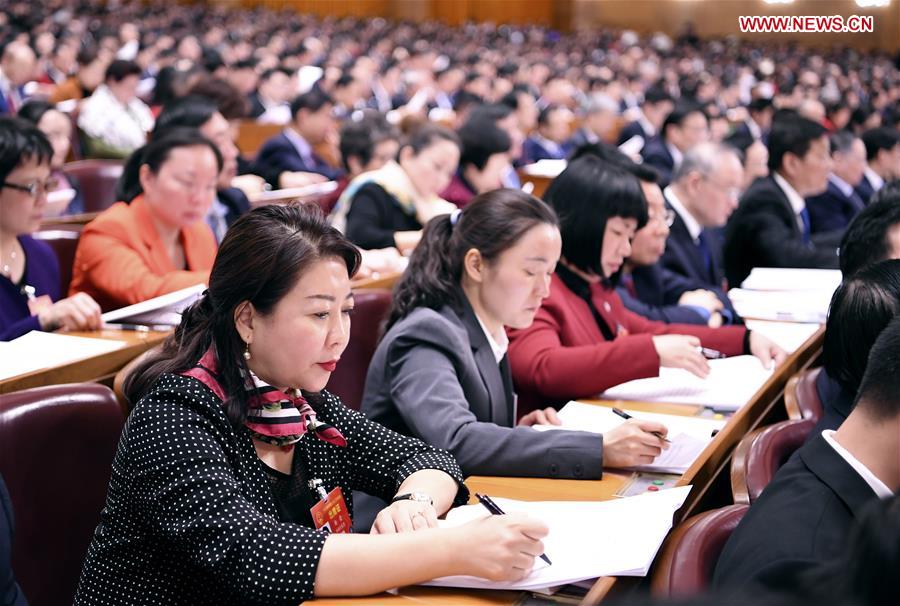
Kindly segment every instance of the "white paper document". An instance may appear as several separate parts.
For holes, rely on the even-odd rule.
[[[738,289],[731,289],[728,294],[738,314],[745,318],[749,318],[785,322],[814,323],[825,323],[833,291],[820,290],[770,291]]]
[[[90,338],[38,331],[32,331],[10,342],[0,342],[0,380],[51,367],[73,362],[119,349],[124,346],[126,342],[106,339]]]
[[[674,403],[706,406],[720,410],[737,410],[747,403],[772,374],[773,370],[764,368],[757,357],[747,355],[709,361],[710,372],[706,379],[698,377],[684,369],[661,367],[659,377],[634,380],[614,387],[601,394],[602,399]]]
[[[507,513],[522,512],[542,520],[548,525],[550,532],[543,540],[546,556],[552,560],[552,566],[536,558],[535,567],[527,577],[517,582],[496,582],[469,576],[443,577],[423,584],[450,587],[522,590],[539,590],[602,576],[645,576],[672,525],[673,514],[682,506],[690,491],[690,485],[638,496],[600,502],[574,502],[560,501],[528,502],[493,497],[493,501]],[[452,510],[444,521],[440,521],[441,527],[454,527],[485,516],[488,512],[480,505],[469,505]]]
[[[529,176],[551,178],[555,178],[567,167],[567,160],[563,159],[543,159],[523,167],[522,168],[523,173]]]
[[[139,324],[176,326],[180,323],[182,311],[198,299],[207,286],[199,284],[194,286],[173,292],[168,294],[102,314],[102,322],[123,322]]]
[[[765,291],[798,291],[819,290],[833,293],[841,283],[842,279],[841,271],[836,269],[775,268],[753,268],[751,272],[741,285],[741,289]]]
[[[817,323],[810,323],[782,322],[762,320],[744,319],[747,329],[762,334],[784,349],[787,353],[792,353],[798,349],[820,328],[821,324]]]
[[[625,409],[623,411],[637,419],[658,422],[668,429],[669,448],[650,464],[632,468],[639,471],[648,471],[660,473],[685,473],[710,442],[716,432],[722,429],[727,421],[695,417],[643,412]],[[543,431],[560,429],[601,433],[610,431],[626,421],[617,415],[608,407],[571,401],[558,412],[562,425],[534,425],[535,430]]]

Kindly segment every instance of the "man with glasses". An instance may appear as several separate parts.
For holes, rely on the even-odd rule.
[[[723,227],[737,206],[744,175],[743,167],[737,152],[726,144],[702,143],[687,151],[681,164],[674,174],[672,184],[663,191],[667,205],[675,214],[662,264],[666,269],[684,277],[698,282],[715,294],[725,306],[725,317],[738,319],[726,292],[721,265],[721,248],[715,230]]]

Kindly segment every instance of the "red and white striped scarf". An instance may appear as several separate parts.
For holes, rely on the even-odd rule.
[[[337,428],[316,418],[316,413],[302,395],[299,389],[290,389],[286,392],[277,389],[266,383],[250,372],[249,377],[245,377],[245,387],[247,391],[248,410],[245,425],[255,439],[290,449],[308,430],[324,441],[339,446],[346,446],[347,441]],[[227,399],[217,379],[218,363],[213,347],[209,348],[195,367],[180,374],[198,379],[210,388],[223,402]]]

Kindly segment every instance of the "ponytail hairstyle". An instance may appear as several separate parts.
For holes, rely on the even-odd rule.
[[[348,275],[353,276],[360,265],[360,253],[338,231],[330,226],[319,208],[312,204],[300,206],[265,206],[254,209],[239,218],[229,229],[219,248],[210,276],[208,289],[201,298],[183,312],[181,323],[165,341],[160,352],[150,357],[129,374],[123,389],[129,402],[135,403],[148,392],[162,374],[182,372],[194,367],[210,346],[214,346],[218,361],[219,381],[228,398],[225,404],[226,415],[236,428],[246,419],[246,396],[243,377],[249,370],[242,355],[245,345],[235,326],[234,313],[239,305],[248,301],[263,315],[269,314],[313,264],[319,260],[337,258],[346,264]]]
[[[136,150],[127,159],[123,168],[123,172],[116,184],[115,199],[129,203],[144,192],[140,180],[140,167],[146,164],[155,175],[168,158],[172,150],[181,147],[206,146],[214,153],[219,171],[221,171],[224,163],[221,153],[216,145],[200,133],[196,127],[180,126],[153,131],[154,137],[151,142]]]
[[[509,189],[499,189],[477,195],[463,210],[433,218],[425,227],[422,238],[412,254],[409,265],[394,290],[392,304],[386,330],[418,307],[437,309],[448,303],[457,307],[461,305],[460,285],[465,255],[472,249],[476,249],[487,262],[493,262],[506,250],[515,245],[527,231],[538,225],[547,224],[558,227],[556,215],[550,207],[540,200],[519,190]]]

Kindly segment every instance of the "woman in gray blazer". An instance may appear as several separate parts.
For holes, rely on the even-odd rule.
[[[549,291],[550,278],[560,257],[561,241],[557,219],[551,207],[521,191],[505,189],[478,195],[464,210],[431,219],[404,275],[395,291],[387,332],[376,351],[367,375],[362,410],[368,417],[396,431],[416,437],[453,453],[465,474],[591,479],[601,478],[602,466],[624,467],[651,462],[666,444],[650,432],[667,433],[662,424],[631,420],[604,435],[573,431],[540,432],[530,427],[536,423],[560,424],[554,409],[535,410],[518,420],[507,353],[505,327],[522,328],[529,326]]]

